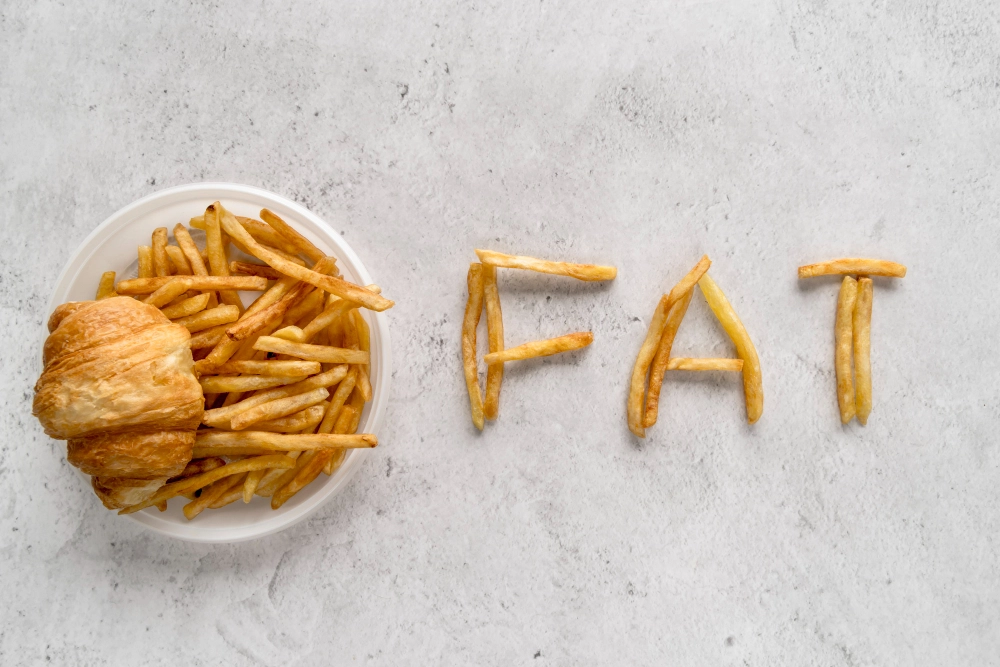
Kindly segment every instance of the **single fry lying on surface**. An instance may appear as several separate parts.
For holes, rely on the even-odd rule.
[[[578,264],[544,260],[531,257],[509,255],[493,251],[481,249],[476,249],[476,253],[483,264],[488,264],[499,267],[523,269],[543,273],[567,276],[586,281],[596,281],[613,280],[617,274],[617,268],[610,266],[602,266],[586,264]]]
[[[589,345],[593,342],[593,332],[578,332],[544,340],[534,341],[493,353],[485,354],[484,361],[488,364],[494,364],[546,356],[580,349]]]
[[[496,266],[483,264],[483,296],[487,319],[487,333],[490,353],[503,351],[505,347],[503,332],[502,311],[496,277]],[[494,420],[498,417],[499,405],[499,400],[504,370],[503,363],[488,365],[487,371],[484,407],[484,417],[489,420]]]
[[[864,277],[858,280],[857,295],[853,317],[853,352],[854,356],[856,417],[862,425],[866,425],[872,408],[872,392],[870,354],[870,332],[873,296],[873,283],[870,278]]]
[[[720,358],[670,358],[667,365],[667,370],[700,371],[723,371],[742,372],[744,365],[743,359]]]
[[[799,279],[827,275],[858,275],[892,277],[901,278],[906,276],[906,267],[901,264],[885,260],[861,258],[843,258],[799,267],[798,272]]]
[[[665,373],[669,368],[670,354],[675,336],[686,313],[694,291],[689,289],[678,301],[673,303],[668,312],[658,347],[649,371],[649,379],[643,421],[643,428],[654,426],[658,418],[659,400]]]
[[[471,263],[467,274],[468,296],[462,327],[461,336],[464,374],[470,401],[472,419],[475,426],[481,431],[484,427],[484,408],[483,397],[479,383],[477,359],[477,329],[481,314],[483,302],[483,268],[481,263]]]
[[[723,292],[706,272],[699,280],[698,284],[709,306],[724,329],[735,345],[738,357],[744,361],[743,374],[745,398],[748,422],[753,424],[762,416],[764,402],[761,369],[756,349],[745,328]]]
[[[835,366],[837,382],[838,404],[842,423],[847,425],[856,414],[855,392],[852,365],[853,341],[853,323],[857,292],[857,281],[849,276],[845,276],[842,282],[838,299],[835,327]]]

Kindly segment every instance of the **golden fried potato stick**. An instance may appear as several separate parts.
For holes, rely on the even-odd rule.
[[[326,400],[330,395],[328,389],[322,387],[310,391],[274,400],[245,410],[232,417],[230,421],[231,427],[234,431],[243,430],[258,422],[271,420],[289,415]]]
[[[264,277],[269,280],[278,280],[284,275],[269,266],[253,263],[237,261],[230,261],[229,266],[230,272],[233,274],[251,275]]]
[[[293,263],[264,248],[256,241],[249,234],[232,215],[223,210],[222,224],[228,234],[245,245],[249,253],[286,275],[308,282],[325,291],[346,299],[354,301],[365,307],[378,311],[383,311],[391,307],[393,302],[362,287],[333,276],[324,275]]]
[[[369,353],[365,351],[300,343],[296,343],[272,336],[261,336],[254,345],[255,350],[289,355],[302,359],[327,363],[346,364],[364,364],[369,362]]]
[[[479,384],[477,358],[477,329],[483,307],[483,268],[481,263],[471,263],[467,274],[468,296],[462,327],[462,348],[464,373],[470,400],[472,420],[475,426],[482,432],[484,426],[484,409],[483,398]]]
[[[200,251],[187,230],[183,224],[178,223],[174,228],[174,237],[188,262],[191,269],[192,274],[198,276],[208,276],[209,274]]]
[[[371,434],[302,433],[298,434],[288,434],[258,431],[223,431],[202,429],[197,432],[195,447],[213,447],[223,449],[234,449],[242,447],[254,447],[271,451],[304,451],[326,449],[344,449],[373,448],[378,445],[377,437]]]
[[[167,306],[162,308],[161,312],[170,319],[175,319],[192,315],[205,310],[208,305],[211,295],[207,293],[203,293],[193,297],[184,299],[176,304]]]
[[[333,456],[333,452],[324,451],[322,452],[315,452],[309,461],[303,464],[296,474],[288,483],[281,487],[271,496],[271,510],[277,510],[293,496],[313,481],[320,473],[326,464]]]
[[[670,353],[674,339],[692,298],[693,290],[689,289],[669,309],[657,349],[651,365],[643,421],[643,427],[648,428],[654,425],[658,418],[658,404],[665,372],[669,369]]]
[[[719,358],[670,358],[667,365],[667,370],[696,371],[713,371],[742,372],[745,365],[743,359]]]
[[[133,296],[151,294],[166,284],[179,281],[186,285],[189,290],[201,291],[218,290],[222,289],[252,291],[263,291],[267,289],[267,280],[261,277],[247,276],[226,277],[214,276],[174,276],[170,277],[139,278],[120,281],[116,289],[120,295]]]
[[[188,292],[188,284],[182,277],[165,283],[150,295],[143,299],[144,303],[159,308],[165,306],[179,296]]]
[[[267,246],[282,253],[290,259],[298,253],[297,248],[286,240],[267,224],[254,219],[241,216],[235,216],[236,220],[247,230],[254,239]],[[198,216],[191,219],[189,223],[192,228],[206,230],[204,216]],[[294,258],[303,265],[302,259]]]
[[[363,408],[363,402],[358,392],[354,392],[351,397],[351,404],[345,406],[338,417],[333,431],[337,434],[351,434],[356,433]],[[340,466],[346,456],[347,450],[337,450],[329,457],[323,468],[323,472],[329,476]]]
[[[246,473],[242,473],[221,479],[204,488],[200,496],[184,506],[183,513],[188,520],[192,520],[205,509],[215,502],[229,490],[242,482]]]
[[[490,353],[503,351],[505,347],[503,333],[502,310],[496,278],[496,266],[483,264],[483,287],[484,301],[487,319],[488,348]],[[504,370],[504,365],[500,363],[487,366],[487,371],[484,407],[484,417],[489,420],[495,420],[498,416],[500,394]]]
[[[596,281],[613,280],[617,274],[617,268],[610,266],[602,266],[587,264],[578,264],[544,260],[531,257],[509,255],[493,251],[481,249],[474,250],[483,264],[488,264],[498,267],[523,269],[548,274],[568,276],[584,281]]]
[[[108,271],[103,273],[100,279],[95,299],[100,300],[107,298],[113,297],[118,295],[115,289],[115,281],[116,273],[113,271]]]
[[[854,313],[857,296],[857,281],[849,276],[845,276],[842,282],[838,298],[835,326],[835,365],[837,384],[838,404],[842,423],[847,425],[856,415],[855,391],[852,368],[853,336],[853,325]]]
[[[370,331],[360,312],[355,309],[349,311],[345,317],[351,318],[354,332],[357,338],[358,350],[368,354],[370,360]],[[373,388],[370,381],[370,361],[358,365],[359,371],[356,386],[364,401],[371,401],[373,397]]]
[[[754,423],[762,416],[764,402],[761,369],[756,349],[744,326],[725,295],[707,273],[699,279],[698,284],[710,308],[736,347],[737,356],[744,361],[743,374],[748,423]]]
[[[156,276],[167,277],[172,275],[171,267],[166,250],[168,233],[166,227],[161,227],[154,230],[152,234],[152,249],[154,270]]]
[[[230,324],[223,324],[199,332],[191,337],[190,346],[192,350],[198,349],[211,348],[218,344],[225,336],[225,332]]]
[[[289,452],[286,456],[295,460],[295,466],[290,469],[278,469],[266,471],[257,488],[256,495],[264,497],[271,497],[278,488],[294,477],[295,473],[301,466],[315,455],[315,451],[304,452]]]
[[[268,472],[267,470],[257,470],[248,473],[242,488],[242,496],[244,503],[249,503],[252,499],[263,478]]]
[[[217,276],[229,276],[228,263],[222,239],[222,232],[219,220],[221,205],[218,201],[207,207],[205,215],[206,232],[206,248],[208,255],[210,274]],[[231,290],[219,291],[219,300],[224,304],[238,307],[241,314],[243,311],[243,305],[237,293]]]
[[[325,402],[310,407],[291,415],[254,424],[254,430],[289,434],[314,429],[322,420],[327,408],[327,403]]]
[[[542,357],[575,350],[588,346],[593,342],[593,332],[577,332],[549,339],[528,342],[515,347],[484,355],[484,361],[488,364],[493,364]]]
[[[350,396],[356,384],[358,370],[356,366],[351,368],[346,378],[339,384],[330,401],[318,430],[319,433],[329,433],[333,431],[338,419],[347,400]]]
[[[138,279],[144,279],[153,278],[156,274],[153,263],[153,252],[151,246],[138,246]]]
[[[645,438],[643,403],[643,399],[646,392],[646,381],[649,370],[660,343],[665,326],[669,307],[669,295],[663,295],[657,305],[650,321],[646,336],[641,346],[632,370],[629,391],[627,399],[627,420],[630,431],[639,438]]]
[[[172,273],[175,275],[192,275],[193,272],[189,263],[181,248],[173,245],[166,245],[165,250],[173,270]]]
[[[305,327],[302,331],[302,340],[296,342],[308,342],[318,334],[323,328],[328,327],[334,322],[345,316],[350,310],[358,308],[358,304],[353,302],[337,298],[334,302],[330,304]],[[369,285],[365,288],[377,292],[381,292],[377,285]]]
[[[855,385],[855,395],[856,415],[858,420],[862,425],[866,425],[872,408],[872,393],[870,355],[870,333],[873,293],[873,284],[871,278],[861,277],[858,281],[858,289],[853,318],[853,342]]]
[[[304,380],[307,376],[291,377],[284,377],[249,375],[240,376],[210,376],[199,378],[204,393],[246,392],[293,384]]]
[[[304,255],[312,261],[315,262],[327,255],[278,216],[265,208],[260,211],[260,215],[262,220],[270,225],[278,234],[295,247],[298,252]]]
[[[239,460],[201,474],[175,482],[166,484],[143,502],[121,509],[117,514],[130,514],[152,506],[176,496],[197,490],[225,477],[264,468],[275,468],[288,469],[295,466],[295,459],[281,454],[274,454]]]
[[[191,333],[195,333],[218,325],[236,321],[239,316],[239,311],[235,306],[227,305],[222,305],[210,310],[206,310],[192,315],[174,320],[175,324],[180,324],[188,328]]]
[[[235,476],[237,479],[231,487],[208,506],[211,509],[218,509],[234,502],[242,497],[243,487],[246,479],[251,473],[246,473]]]
[[[315,375],[321,372],[321,363],[312,361],[280,360],[265,360],[261,361],[247,360],[232,360],[216,368],[216,372],[220,374],[237,373],[276,377],[290,377]]]
[[[906,267],[901,264],[885,260],[861,258],[843,258],[799,267],[798,274],[799,279],[827,275],[869,275],[901,278],[906,276]]]
[[[234,341],[241,341],[273,322],[280,323],[290,308],[305,299],[315,288],[307,283],[299,282],[276,302],[266,307],[258,309],[254,312],[245,314],[240,320],[227,330],[227,336]]]
[[[231,428],[231,418],[246,410],[271,401],[292,396],[314,390],[321,387],[326,388],[341,382],[347,376],[349,367],[345,365],[338,365],[331,369],[295,384],[263,391],[247,398],[234,405],[204,411],[202,423],[209,426],[225,426]]]

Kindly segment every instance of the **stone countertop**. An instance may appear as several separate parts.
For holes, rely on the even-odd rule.
[[[1000,655],[1000,496],[998,306],[1000,95],[1000,10],[995,3],[753,1],[748,2],[334,3],[62,3],[9,0],[0,9],[0,507],[0,663],[7,665],[471,665],[989,665]],[[395,352],[392,397],[381,442],[347,490],[306,521],[283,533],[250,543],[214,547],[170,541],[105,511],[29,414],[49,299],[58,271],[85,236],[113,211],[160,188],[207,179],[252,184],[293,198],[336,226],[397,305],[389,314]],[[765,416],[748,428],[736,377],[672,373],[665,385],[660,422],[641,443],[625,430],[624,400],[630,369],[656,300],[704,253],[756,343],[764,370]],[[467,269],[477,247],[619,266],[619,279],[606,285],[504,271],[500,280],[508,344],[590,328],[596,342],[583,352],[508,367],[499,419],[479,435],[471,425],[458,348]],[[906,279],[876,283],[873,324],[874,410],[867,428],[838,424],[833,373],[834,279],[797,282],[797,265],[843,255],[877,255],[908,264]],[[676,345],[677,355],[732,355],[732,348],[697,294]]]

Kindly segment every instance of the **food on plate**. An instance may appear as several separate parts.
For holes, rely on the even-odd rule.
[[[542,357],[575,350],[588,346],[593,342],[593,332],[577,332],[553,338],[525,343],[515,347],[496,352],[490,353],[484,356],[484,362],[490,365],[513,361]]]
[[[579,264],[545,260],[524,256],[516,256],[483,249],[476,249],[476,253],[482,263],[498,267],[523,269],[543,273],[567,276],[586,281],[598,281],[613,280],[617,274],[617,269],[612,266],[603,266],[587,264]]]
[[[842,258],[814,264],[801,266],[798,270],[798,278],[805,278],[829,275],[861,275],[903,278],[906,274],[906,267],[901,264],[885,260],[862,258]]]
[[[591,332],[579,332],[550,339],[530,342],[513,348],[505,348],[501,305],[497,281],[497,268],[516,268],[549,274],[573,277],[585,281],[597,281],[614,279],[617,273],[616,267],[551,261],[531,257],[510,255],[483,249],[475,249],[481,263],[471,263],[467,279],[469,293],[462,330],[463,369],[469,393],[473,422],[479,430],[483,429],[485,419],[494,420],[498,417],[501,386],[506,362],[550,355],[585,347],[594,340]],[[489,352],[482,358],[487,367],[485,399],[479,385],[476,330],[484,306],[487,314],[487,335]]]
[[[655,310],[633,369],[627,401],[627,419],[630,430],[638,437],[645,437],[645,429],[655,424],[658,417],[658,405],[665,371],[672,370],[703,371],[714,370],[742,372],[748,420],[751,424],[759,419],[763,409],[763,395],[759,361],[753,344],[735,312],[722,292],[707,273],[711,263],[707,256],[703,256],[692,270],[666,294],[662,296]],[[689,305],[696,283],[723,328],[735,344],[739,359],[705,359],[675,358],[670,356],[675,336]]]
[[[36,386],[34,412],[50,436],[67,440],[68,461],[92,477],[93,490],[107,507],[125,514],[155,506],[164,511],[170,498],[185,497],[184,515],[191,520],[202,512],[261,494],[277,509],[321,474],[333,475],[350,449],[376,447],[376,436],[357,432],[365,403],[372,399],[370,331],[359,308],[383,310],[392,305],[377,286],[358,286],[341,278],[335,261],[271,211],[261,211],[264,221],[235,217],[218,201],[195,219],[206,234],[204,252],[184,224],[173,227],[173,246],[166,226],[155,229],[147,246],[139,246],[139,277],[115,282],[115,271],[102,274],[94,301],[62,304],[52,313],[43,354],[45,369]],[[245,250],[265,265],[227,256],[234,249]],[[245,310],[239,292],[261,293]],[[291,340],[273,334],[295,333]]]
[[[856,416],[861,425],[866,425],[872,406],[872,394],[870,356],[870,331],[873,295],[873,284],[871,278],[861,277],[858,281],[857,294],[852,321],[853,331],[853,351],[854,359]]]
[[[485,417],[483,397],[479,383],[477,357],[477,330],[483,305],[483,266],[479,263],[471,263],[467,274],[468,296],[462,328],[462,350],[464,374],[470,401],[472,420],[477,429],[483,430]]]
[[[839,293],[835,321],[835,365],[837,384],[838,407],[842,423],[847,425],[855,416],[862,425],[866,425],[872,409],[872,385],[870,351],[870,331],[873,295],[873,282],[870,276],[903,278],[906,274],[906,267],[898,263],[876,259],[838,259],[816,264],[798,267],[799,278],[832,275],[844,275]]]

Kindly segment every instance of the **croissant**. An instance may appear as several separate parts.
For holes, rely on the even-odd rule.
[[[50,333],[43,348],[44,370],[35,387],[33,411],[50,437],[67,440],[67,456],[70,463],[93,477],[94,490],[108,508],[119,508],[142,501],[165,483],[168,478],[181,472],[191,458],[195,432],[202,417],[205,399],[194,372],[187,328],[170,322],[158,309],[129,297],[114,297],[99,301],[66,303],[56,309],[49,320]]]

